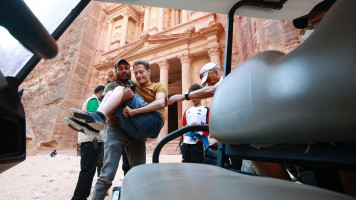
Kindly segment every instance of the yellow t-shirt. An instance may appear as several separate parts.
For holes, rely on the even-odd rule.
[[[148,103],[148,104],[154,101],[157,93],[164,93],[165,95],[165,97],[167,97],[166,86],[162,83],[161,82],[153,83],[150,85],[146,87],[141,87],[137,81],[135,80],[131,81],[135,84],[135,92],[142,97],[144,101]],[[159,110],[157,110],[161,115],[164,122],[165,119],[165,108],[163,108]]]

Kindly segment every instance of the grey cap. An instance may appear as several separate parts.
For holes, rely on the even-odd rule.
[[[116,69],[118,65],[123,62],[129,65],[131,64],[125,59],[120,59],[115,63],[115,67]]]

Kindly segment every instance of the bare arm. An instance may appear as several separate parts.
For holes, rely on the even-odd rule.
[[[198,90],[194,91],[190,93],[189,94],[189,99],[204,99],[208,98],[213,97],[218,86],[218,84],[213,85],[215,86],[210,86],[202,88]],[[185,95],[183,94],[172,95],[168,100],[168,104],[171,105],[176,102],[185,100]]]
[[[124,102],[133,98],[134,96],[134,94],[130,88],[124,88],[123,91],[123,97],[122,102]]]
[[[155,99],[156,100],[152,102],[146,106],[136,109],[132,109],[127,106],[124,110],[123,112],[124,116],[132,116],[138,114],[150,112],[161,109],[165,107],[165,101],[166,97],[165,93],[157,93]]]

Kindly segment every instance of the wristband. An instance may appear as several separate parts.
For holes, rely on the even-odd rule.
[[[185,98],[186,100],[190,100],[190,98],[188,97],[190,93],[190,91],[187,91],[185,94]]]

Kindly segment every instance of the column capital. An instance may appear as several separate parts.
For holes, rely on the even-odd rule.
[[[185,63],[189,63],[189,65],[192,61],[192,58],[190,54],[188,53],[184,53],[182,54],[177,56],[180,60],[182,64]]]
[[[170,66],[168,60],[166,59],[159,61],[156,63],[158,64],[160,69],[169,69]]]
[[[209,56],[218,55],[220,55],[221,51],[221,49],[220,44],[216,42],[216,43],[207,44],[207,47],[206,48],[208,52]]]
[[[131,18],[129,17],[134,18],[134,15],[131,10],[127,7],[120,12],[120,13],[123,17],[127,16],[125,17]]]

